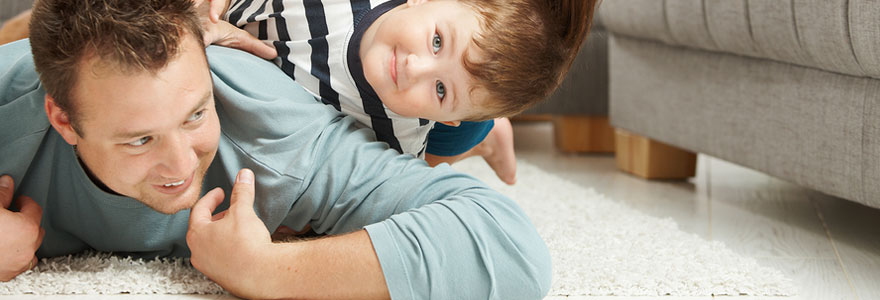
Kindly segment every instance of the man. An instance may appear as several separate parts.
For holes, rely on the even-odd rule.
[[[272,64],[236,50],[210,47],[206,58],[200,26],[189,0],[125,1],[40,0],[35,4],[30,40],[0,47],[0,100],[0,171],[15,180],[0,180],[0,253],[0,273],[6,281],[33,266],[33,253],[40,257],[63,255],[93,249],[146,257],[191,255],[194,266],[234,294],[248,298],[491,298],[508,299],[544,297],[550,285],[550,259],[547,249],[522,211],[510,200],[446,166],[430,169],[424,162],[388,149],[387,144],[375,142],[375,134],[312,98]],[[298,230],[309,228],[328,237],[295,243],[273,244],[269,233],[282,225]],[[232,188],[231,197],[224,197],[223,191]]]

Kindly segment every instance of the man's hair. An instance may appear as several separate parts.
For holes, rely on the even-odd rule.
[[[463,56],[464,67],[474,80],[473,89],[481,88],[487,90],[489,100],[476,105],[485,108],[483,112],[470,118],[476,121],[517,114],[547,98],[561,83],[581,47],[590,27],[596,5],[599,0],[459,0],[475,9],[481,20],[481,32],[474,37],[473,42],[480,51],[479,59],[471,59],[467,53]]]
[[[103,66],[112,66],[118,71],[131,74],[146,71],[155,74],[162,69],[179,54],[184,35],[191,34],[203,46],[203,34],[200,21],[191,0],[40,0],[35,2],[29,27],[31,47],[36,69],[45,90],[54,98],[57,105],[69,115],[71,123],[79,134],[83,134],[77,127],[76,110],[72,96],[77,81],[78,69],[89,58],[97,58]]]

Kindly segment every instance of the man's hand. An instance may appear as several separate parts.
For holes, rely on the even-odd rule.
[[[232,191],[231,201],[229,209],[212,216],[212,212],[224,200],[224,192],[219,188],[212,190],[197,202],[192,209],[186,240],[192,254],[191,262],[194,267],[235,295],[245,298],[267,298],[265,293],[270,292],[258,288],[262,275],[267,273],[268,269],[266,255],[273,246],[269,232],[263,223],[257,216],[253,208],[254,198],[254,176],[251,170],[243,169],[239,173]]]
[[[275,48],[264,43],[244,30],[238,28],[227,22],[219,20],[219,16],[225,12],[229,3],[229,0],[210,0],[208,8],[203,0],[193,0],[202,17],[202,25],[204,32],[204,42],[206,46],[212,44],[243,50],[268,60],[274,59],[277,55]]]
[[[0,281],[6,282],[12,280],[18,275],[34,267],[37,262],[35,253],[41,244],[45,231],[40,227],[42,208],[28,196],[20,196],[15,203],[20,212],[13,212],[8,209],[12,201],[14,186],[12,178],[6,174],[0,178],[0,203],[2,207],[0,211],[0,252],[4,256],[0,261]]]

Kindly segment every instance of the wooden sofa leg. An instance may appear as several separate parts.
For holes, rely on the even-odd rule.
[[[683,179],[695,176],[697,155],[695,153],[662,143],[658,141],[634,134],[621,129],[616,129],[616,159],[618,168],[624,171],[646,179]]]
[[[607,116],[580,116],[564,115],[554,117],[554,128],[556,145],[559,150],[565,152],[603,152],[610,153],[615,151],[614,133],[614,129],[611,127]]]

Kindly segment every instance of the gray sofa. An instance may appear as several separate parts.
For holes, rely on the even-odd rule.
[[[610,114],[612,126],[694,152],[703,153],[758,170],[779,178],[832,195],[880,208],[880,52],[880,2],[868,0],[805,0],[789,1],[747,0],[605,0],[600,9],[609,38]]]
[[[33,0],[2,0],[0,3],[0,24],[11,18],[15,16],[22,11],[23,11],[32,7]]]
[[[579,116],[608,116],[608,73],[607,34],[597,15],[589,35],[565,78],[558,89],[545,101],[526,111],[526,113],[531,114],[572,115]]]

